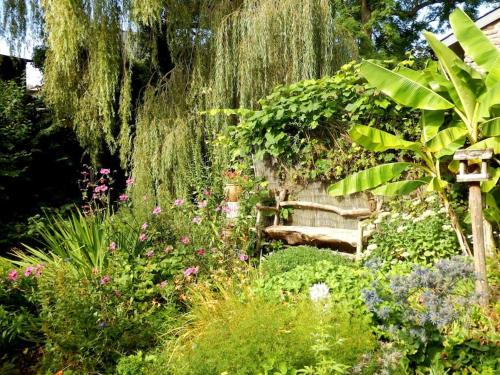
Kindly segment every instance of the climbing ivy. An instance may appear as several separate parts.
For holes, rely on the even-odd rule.
[[[368,85],[359,73],[359,64],[352,62],[345,65],[334,75],[315,80],[306,80],[286,86],[277,86],[272,93],[259,101],[260,109],[256,110],[245,109],[220,111],[215,110],[208,113],[222,113],[239,116],[240,122],[235,126],[231,126],[226,134],[221,140],[221,144],[228,144],[231,151],[232,160],[236,162],[248,162],[248,156],[253,154],[258,161],[266,157],[279,166],[279,171],[283,179],[318,180],[335,180],[355,171],[374,165],[382,161],[386,162],[406,157],[404,153],[392,153],[382,155],[366,152],[351,143],[346,133],[352,125],[359,124],[371,126],[412,139],[418,139],[418,112],[406,109],[389,100],[379,92]],[[408,59],[402,65],[413,65],[415,61]]]

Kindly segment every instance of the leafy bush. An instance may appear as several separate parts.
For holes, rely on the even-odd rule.
[[[321,250],[315,247],[307,246],[298,246],[294,247],[288,247],[268,255],[263,261],[260,268],[268,275],[277,275],[292,270],[296,267],[302,265],[311,265],[321,261],[326,261],[333,264],[344,265],[351,265],[352,261],[334,253],[332,250]]]
[[[119,263],[111,262],[105,273],[96,272],[90,276],[76,274],[67,264],[61,263],[49,274],[39,279],[41,306],[42,331],[46,337],[44,367],[53,372],[66,368],[85,373],[108,372],[113,369],[120,356],[134,353],[138,350],[150,348],[158,342],[160,335],[166,334],[177,311],[172,299],[173,284],[161,285],[155,283],[156,273],[148,267],[132,269]]]
[[[308,366],[338,369],[327,373],[336,374],[356,363],[361,355],[372,350],[375,345],[365,318],[343,305],[315,303],[303,299],[296,304],[286,304],[267,301],[251,293],[241,293],[234,290],[222,289],[219,296],[206,288],[198,294],[196,301],[189,315],[189,323],[182,333],[180,341],[172,353],[171,369],[174,374],[220,374],[225,372],[233,374],[253,374],[290,373]]]
[[[310,288],[313,284],[324,283],[330,288],[332,300],[351,304],[363,309],[363,301],[361,298],[361,290],[369,285],[372,277],[368,271],[359,267],[355,263],[347,264],[336,264],[325,260],[308,265],[298,266],[291,270],[277,275],[272,275],[256,280],[255,285],[259,293],[269,298],[276,299],[288,299],[298,293],[308,293]]]
[[[391,210],[380,213],[374,223],[377,227],[369,242],[365,256],[383,261],[386,265],[404,262],[427,264],[431,264],[442,258],[447,258],[459,254],[460,251],[456,236],[444,209],[437,204],[437,200],[433,195],[422,201],[418,199],[413,200],[407,199],[401,199],[391,204]]]
[[[31,346],[35,344],[43,341],[40,331],[41,325],[38,316],[39,310],[36,292],[35,272],[31,273],[30,270],[24,270],[13,267],[12,263],[0,257],[0,351],[4,356],[8,356],[13,360],[17,356],[23,357]],[[0,358],[1,363],[7,358]],[[26,361],[26,357],[21,360]]]

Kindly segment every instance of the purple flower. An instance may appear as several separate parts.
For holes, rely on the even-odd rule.
[[[192,221],[194,223],[198,225],[201,224],[202,220],[202,218],[197,216],[193,218]]]
[[[154,215],[157,215],[161,213],[161,208],[158,206],[154,208],[152,212]]]
[[[14,270],[9,271],[7,275],[7,278],[11,281],[16,281],[18,277],[18,273],[17,270],[13,269]]]
[[[240,254],[239,257],[240,261],[247,261],[249,259],[248,255],[244,254]]]
[[[364,289],[361,291],[366,305],[369,310],[373,310],[375,308],[375,304],[376,305],[383,301],[381,299],[378,295],[376,290],[372,289]]]
[[[154,250],[151,250],[145,253],[146,257],[150,258],[153,257],[154,253]]]
[[[105,285],[109,283],[111,279],[111,277],[107,275],[103,276],[100,280],[100,284],[102,285]]]
[[[104,192],[108,190],[108,186],[104,185],[99,185],[95,187],[94,191],[95,193],[99,193]]]
[[[177,206],[182,206],[184,204],[184,200],[180,198],[178,198],[174,201],[174,205]]]
[[[28,277],[34,272],[34,268],[33,266],[29,266],[25,269],[24,274],[25,275],[23,276]]]
[[[196,275],[198,272],[199,268],[197,265],[196,267],[192,267],[188,268],[184,271],[184,276],[187,277],[191,276],[192,275]]]
[[[109,175],[111,172],[111,170],[106,168],[101,168],[100,171],[101,174],[105,175]]]
[[[201,248],[196,251],[197,255],[202,256],[206,255],[205,254],[205,250],[202,248]]]
[[[190,242],[189,238],[187,236],[183,236],[182,238],[181,236],[180,242],[185,245],[189,244]]]
[[[129,197],[127,194],[121,194],[119,197],[119,201],[123,202],[128,201]]]

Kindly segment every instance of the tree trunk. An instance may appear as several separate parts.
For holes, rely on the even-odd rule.
[[[371,40],[371,29],[370,27],[366,25],[369,21],[371,18],[371,10],[369,4],[369,0],[361,0],[361,22],[363,26],[364,30],[364,31],[369,39]]]

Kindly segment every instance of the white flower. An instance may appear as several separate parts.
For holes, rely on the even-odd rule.
[[[382,222],[382,218],[378,218],[372,223],[376,224],[380,224]]]
[[[376,250],[378,246],[376,245],[378,244],[371,244],[369,245],[368,245],[366,249],[367,251],[371,251]]]
[[[425,200],[426,202],[431,203],[435,201],[436,200],[436,196],[434,195],[432,195],[428,197]]]
[[[420,200],[414,200],[413,202],[412,200],[412,205],[415,206],[419,205],[420,204]]]
[[[448,230],[452,231],[453,230],[452,226],[448,224],[444,224],[442,227],[443,230]]]
[[[447,211],[445,207],[441,207],[438,212],[441,213],[447,213]]]
[[[373,224],[369,224],[364,228],[368,231],[372,231],[375,230],[375,225]]]
[[[317,283],[319,284],[315,284],[310,287],[310,297],[312,301],[316,302],[329,297],[330,293],[329,287],[324,283]]]
[[[389,212],[384,211],[382,212],[378,215],[379,218],[383,218],[392,214]]]
[[[400,226],[396,229],[397,233],[400,233],[404,231],[405,229],[405,227],[404,226]]]
[[[406,213],[402,215],[402,219],[404,220],[408,220],[412,219],[412,215],[407,213]]]

